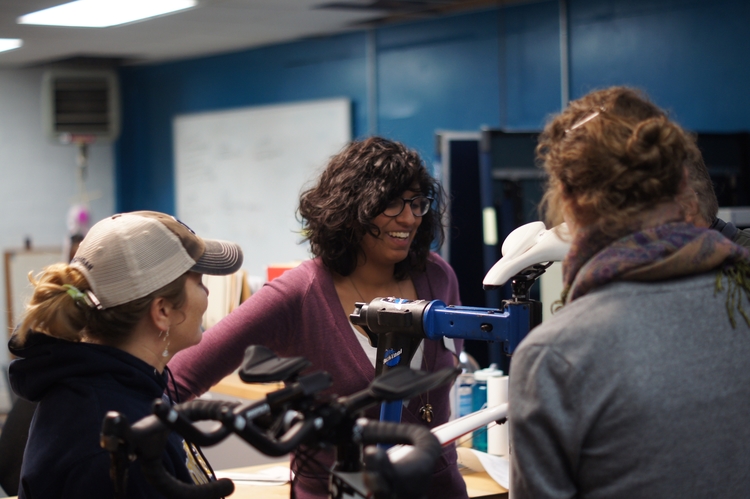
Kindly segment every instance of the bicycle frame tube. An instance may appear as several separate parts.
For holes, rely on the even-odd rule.
[[[470,433],[494,421],[502,421],[506,419],[508,404],[501,404],[494,407],[480,410],[460,418],[436,427],[431,430],[442,446],[446,446],[456,441],[461,437]],[[411,451],[411,446],[397,446],[388,450],[388,454],[391,462],[395,464],[400,460],[406,457]]]

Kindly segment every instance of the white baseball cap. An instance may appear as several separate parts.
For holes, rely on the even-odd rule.
[[[95,297],[103,308],[110,308],[144,297],[170,283],[188,271],[213,275],[229,275],[240,269],[244,258],[241,249],[237,244],[224,241],[202,239],[186,225],[170,215],[151,211],[140,211],[113,215],[95,224],[87,233],[70,264],[85,276]]]

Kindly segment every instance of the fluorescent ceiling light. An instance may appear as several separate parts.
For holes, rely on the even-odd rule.
[[[21,47],[23,43],[21,39],[0,38],[0,52],[12,50]]]
[[[25,15],[18,18],[18,23],[24,24],[81,27],[108,27],[133,22],[190,8],[197,4],[197,0],[77,0],[67,3]]]

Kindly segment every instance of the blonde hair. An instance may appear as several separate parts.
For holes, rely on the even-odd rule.
[[[638,214],[663,202],[676,199],[684,190],[684,170],[688,156],[688,145],[693,140],[677,124],[669,120],[663,111],[653,104],[639,91],[624,87],[614,87],[591,93],[571,103],[569,107],[550,121],[540,136],[537,154],[549,176],[548,183],[541,207],[549,224],[556,225],[563,221],[564,211],[579,226],[597,225],[607,233],[616,233],[632,225]]]
[[[138,323],[148,312],[151,302],[158,297],[164,297],[178,309],[182,307],[186,299],[185,285],[187,273],[165,286],[146,296],[125,304],[106,309],[96,309],[80,299],[74,298],[75,290],[84,293],[91,289],[84,275],[75,268],[60,262],[47,267],[35,277],[29,274],[29,279],[34,287],[34,291],[15,334],[23,342],[29,331],[34,330],[51,336],[70,341],[80,341],[86,336],[96,338],[107,344],[115,345],[128,337]],[[71,286],[75,289],[72,293]]]

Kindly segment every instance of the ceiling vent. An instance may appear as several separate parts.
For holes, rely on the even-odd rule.
[[[42,104],[44,125],[49,136],[56,141],[67,142],[84,140],[90,142],[97,140],[114,140],[118,137],[120,116],[119,105],[119,88],[115,72],[104,70],[49,70],[44,74],[42,88]]]

